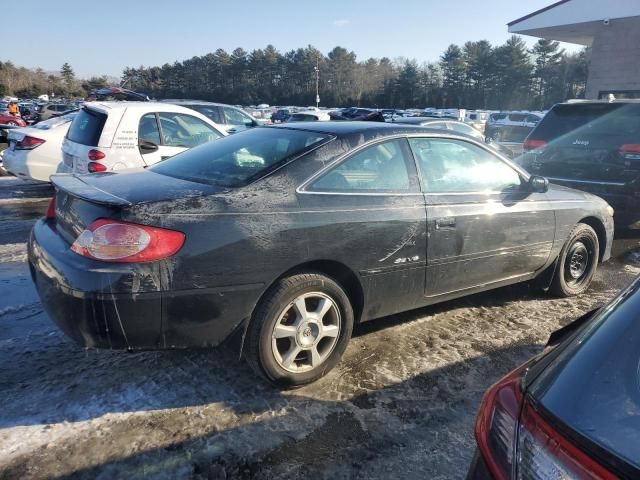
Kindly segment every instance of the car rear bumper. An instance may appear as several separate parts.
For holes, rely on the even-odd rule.
[[[470,466],[466,479],[469,480],[493,480],[494,477],[491,475],[482,455],[480,454],[479,450],[476,449],[475,453]]]
[[[49,164],[35,162],[29,159],[27,151],[22,150],[18,151],[7,149],[3,156],[4,168],[10,173],[17,177],[27,180],[33,180],[43,182],[49,182],[49,178],[56,170]]]
[[[58,235],[53,224],[43,219],[37,222],[31,233],[28,248],[30,270],[45,311],[65,334],[84,347],[123,349],[154,349],[216,346],[228,337],[249,315],[262,289],[262,285],[174,290],[170,290],[171,273],[166,270],[171,267],[162,262],[143,264],[119,264],[94,261],[80,256],[71,251],[68,244]]]

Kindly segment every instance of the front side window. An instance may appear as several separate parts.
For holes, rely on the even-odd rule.
[[[411,138],[409,142],[420,167],[423,182],[427,193],[446,193],[500,191],[520,187],[521,181],[518,172],[485,149],[464,141],[449,139],[423,138]]]
[[[220,108],[215,105],[209,105],[204,104],[200,105],[183,105],[192,109],[205,116],[214,122],[218,124],[224,123],[222,118],[220,114]]]
[[[238,110],[232,108],[224,107],[223,109],[226,123],[233,125],[239,125],[250,126],[253,124],[253,120],[249,116],[244,114]]]
[[[360,151],[328,172],[311,184],[308,190],[313,191],[360,192],[406,192],[415,191],[410,178],[411,164],[412,160],[405,139],[396,139],[368,147]]]
[[[162,140],[162,144],[168,146],[191,148],[204,143],[218,139],[222,136],[217,130],[200,119],[186,114],[170,112],[162,112],[157,115],[160,121]]]
[[[160,137],[160,133],[156,119],[155,113],[148,113],[141,117],[139,124],[138,135],[140,141],[144,141],[154,143],[152,144],[159,145],[161,142]]]

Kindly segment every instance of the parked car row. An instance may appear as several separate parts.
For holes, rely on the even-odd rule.
[[[522,143],[527,136],[544,116],[543,112],[501,112],[499,113],[491,113],[488,117],[484,130],[485,136],[497,142],[509,142]]]

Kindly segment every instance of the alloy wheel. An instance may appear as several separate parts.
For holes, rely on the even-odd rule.
[[[341,320],[340,311],[335,301],[329,296],[320,292],[313,292],[303,294],[297,297],[281,312],[272,332],[272,349],[274,357],[279,366],[289,372],[298,373],[315,369],[326,361],[338,342],[341,328]]]

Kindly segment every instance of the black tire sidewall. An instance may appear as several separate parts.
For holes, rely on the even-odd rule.
[[[585,224],[578,224],[572,231],[568,239],[565,243],[558,258],[558,263],[554,280],[554,294],[561,296],[572,296],[581,294],[588,289],[596,272],[599,259],[599,243],[597,235],[593,228]],[[590,255],[587,278],[586,276],[579,286],[575,287],[568,285],[565,279],[565,264],[570,247],[578,240],[587,236],[591,241],[594,253]]]
[[[254,356],[263,374],[270,380],[284,387],[294,387],[310,383],[320,378],[330,371],[340,360],[346,348],[351,337],[354,321],[353,310],[348,297],[342,288],[334,281],[328,277],[318,274],[299,274],[281,280],[266,294],[257,307],[249,328],[249,340],[248,353]],[[287,371],[279,366],[273,355],[272,348],[272,332],[276,322],[285,307],[303,293],[320,292],[330,296],[340,310],[341,320],[339,339],[328,359],[319,367],[308,372],[296,373]]]

